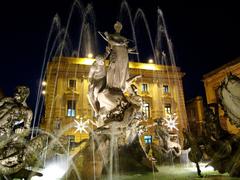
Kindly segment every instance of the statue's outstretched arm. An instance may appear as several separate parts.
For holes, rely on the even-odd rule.
[[[131,54],[138,54],[140,53],[136,52],[136,47],[132,47],[134,48],[128,48],[128,53]]]
[[[98,32],[103,39],[108,42],[109,41],[109,37],[107,32],[101,33],[103,32],[98,31]]]
[[[107,59],[111,52],[111,47],[107,46],[104,54],[104,59]]]

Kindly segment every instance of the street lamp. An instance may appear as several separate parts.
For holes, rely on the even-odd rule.
[[[148,62],[149,63],[153,63],[154,62],[153,59],[149,59]]]
[[[87,57],[89,58],[93,58],[93,54],[92,53],[88,53]]]
[[[44,88],[47,84],[47,82],[45,81],[44,82],[43,80],[42,85]]]
[[[46,90],[43,90],[42,93],[42,95],[45,95],[46,94]]]

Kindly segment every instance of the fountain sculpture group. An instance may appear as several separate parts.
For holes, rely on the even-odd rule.
[[[30,140],[28,137],[30,132],[30,128],[32,119],[32,113],[31,109],[27,106],[26,101],[30,91],[27,87],[23,86],[18,86],[15,91],[14,97],[5,97],[0,100],[0,179],[2,178],[9,179],[14,177],[23,178],[28,178],[36,175],[41,176],[41,174],[27,169],[25,168],[33,166],[37,163],[39,163],[39,158],[42,151],[45,146],[45,143],[47,139],[47,136],[43,135],[38,136]]]
[[[106,52],[102,55],[96,56],[96,60],[92,65],[89,72],[88,100],[96,116],[98,126],[89,134],[90,138],[84,141],[85,145],[72,159],[73,162],[64,176],[72,180],[79,179],[79,172],[82,179],[86,180],[91,179],[100,179],[104,174],[112,179],[114,174],[132,171],[136,172],[156,171],[156,167],[147,156],[143,148],[139,139],[139,134],[144,128],[141,124],[143,117],[142,108],[142,98],[138,95],[136,86],[132,82],[141,76],[129,77],[128,62],[129,64],[128,53],[137,53],[133,48],[128,48],[128,39],[121,35],[122,24],[119,21],[114,24],[115,33],[111,34],[106,32],[100,34],[107,42]],[[4,97],[0,99],[0,178],[10,179],[15,177],[22,178],[30,178],[35,175],[40,176],[43,174],[29,170],[29,168],[40,167],[39,161],[41,153],[46,146],[49,136],[41,134],[30,140],[29,135],[31,129],[32,113],[31,109],[27,106],[26,101],[29,94],[29,88],[22,86],[18,86],[13,97]],[[240,140],[240,136],[230,134],[221,128],[218,113],[218,108],[213,109],[209,108],[206,111],[206,119],[203,138],[194,138],[188,130],[183,131],[185,138],[185,148],[191,147],[189,154],[189,159],[194,162],[197,166],[199,176],[201,176],[201,171],[198,164],[201,160],[205,152],[211,160],[210,165],[221,173],[227,172],[232,176],[240,176],[240,150],[239,146]],[[240,79],[234,75],[229,75],[219,88],[218,93],[219,98],[226,115],[235,126],[240,128],[240,116],[239,112],[240,100]],[[155,132],[163,151],[166,152],[170,149],[175,156],[181,155],[181,149],[180,145],[171,141],[168,133],[162,127],[162,123],[160,120],[156,122],[157,127]],[[109,59],[109,62],[104,60]]]
[[[218,92],[219,104],[210,104],[205,112],[205,121],[203,134],[202,138],[197,138],[192,136],[190,132],[184,131],[186,143],[186,148],[191,146],[191,150],[189,153],[189,158],[191,161],[196,163],[198,171],[198,175],[201,176],[201,171],[198,164],[202,159],[205,153],[210,160],[209,165],[221,173],[229,173],[230,176],[240,177],[240,149],[239,145],[240,141],[240,137],[239,134],[230,134],[227,130],[223,129],[220,123],[218,106],[220,105],[224,111],[224,120],[228,119],[234,125],[239,128],[240,126],[240,116],[239,112],[240,100],[240,78],[234,75],[229,74],[218,88]]]
[[[90,69],[89,76],[89,88],[88,99],[96,115],[99,126],[92,132],[85,148],[74,157],[74,161],[76,165],[81,171],[81,175],[83,179],[91,179],[95,178],[99,179],[104,171],[110,176],[114,173],[125,171],[151,171],[153,167],[150,160],[147,157],[139,142],[137,129],[142,117],[141,106],[142,108],[142,98],[138,95],[136,86],[131,82],[141,76],[129,77],[128,66],[128,53],[132,53],[133,49],[128,49],[128,40],[119,34],[123,26],[120,22],[116,22],[114,28],[116,32],[113,34],[104,33],[103,37],[108,43],[105,54],[96,56],[96,62],[94,62]],[[104,61],[109,55],[109,64],[106,71]],[[74,171],[70,169],[69,176],[74,177]],[[82,162],[78,159],[83,157]]]

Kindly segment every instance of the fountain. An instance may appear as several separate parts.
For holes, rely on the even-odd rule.
[[[218,104],[209,104],[205,111],[205,130],[203,133],[203,137],[198,139],[192,136],[190,132],[184,131],[186,138],[186,142],[191,148],[189,159],[197,165],[198,173],[201,177],[201,171],[198,164],[202,158],[204,152],[210,159],[210,163],[209,161],[208,166],[212,166],[216,170],[221,173],[229,173],[230,176],[236,177],[240,177],[239,168],[239,150],[240,150],[238,145],[240,140],[239,138],[239,134],[230,134],[227,130],[222,128],[220,120]],[[219,104],[224,111],[223,119],[229,119],[231,123],[237,127],[239,127],[239,100],[240,78],[234,75],[230,74],[225,77],[222,83],[217,89],[217,95],[219,99],[220,104]]]
[[[93,110],[96,114],[98,122],[102,122],[102,125],[94,130],[90,135],[90,139],[87,143],[86,148],[83,152],[80,151],[74,158],[74,162],[80,162],[80,159],[83,155],[82,165],[77,165],[81,171],[82,179],[101,179],[103,169],[108,170],[109,178],[112,179],[112,174],[120,171],[128,171],[131,161],[135,162],[130,167],[136,171],[139,170],[152,171],[152,165],[141,146],[136,146],[132,141],[138,141],[137,133],[135,130],[142,118],[141,115],[141,109],[142,101],[140,96],[136,92],[136,88],[131,82],[141,76],[137,76],[129,77],[128,66],[128,54],[134,51],[127,46],[128,42],[126,38],[120,35],[122,24],[117,21],[114,26],[116,32],[113,34],[104,33],[103,37],[108,43],[105,55],[103,56],[97,56],[96,60],[90,68],[89,77],[89,82],[90,80],[88,98]],[[110,55],[109,65],[105,73],[104,60]],[[136,157],[131,151],[129,151],[133,143],[135,147],[135,154],[138,153]],[[91,156],[94,151],[95,159]],[[73,178],[72,172],[68,174]],[[129,154],[128,159],[126,159],[126,154]],[[134,160],[128,160],[132,158]]]
[[[155,46],[152,40],[148,23],[142,10],[138,9],[133,19],[126,0],[122,2],[119,19],[124,22],[123,14],[126,14],[131,26],[132,40],[123,36],[122,30],[126,27],[118,21],[114,24],[115,33],[99,32],[100,36],[107,42],[106,51],[97,55],[94,62],[92,57],[99,49],[96,42],[97,37],[93,7],[89,4],[85,9],[78,0],[75,0],[71,9],[66,26],[62,27],[58,15],[54,17],[47,42],[41,74],[40,83],[47,82],[39,85],[37,101],[33,117],[31,137],[27,134],[22,137],[27,140],[21,150],[27,162],[19,163],[20,169],[10,168],[9,173],[1,172],[5,179],[11,177],[22,177],[18,174],[27,174],[24,178],[36,175],[43,175],[42,179],[52,179],[56,178],[71,179],[118,179],[123,175],[134,173],[149,174],[155,178],[158,171],[156,164],[163,164],[169,160],[171,167],[177,162],[181,155],[181,147],[183,140],[182,129],[187,127],[181,81],[181,74],[175,63],[172,46],[161,10],[157,10],[158,20]],[[153,113],[156,121],[147,122],[149,107],[147,103],[147,86],[145,86],[146,92],[138,92],[139,87],[136,82],[144,84],[146,72],[151,75],[154,88],[159,88],[160,80],[165,80],[167,84],[174,84],[176,94],[168,93],[168,86],[164,86],[166,98],[158,99],[160,93],[155,93],[156,99],[153,106],[167,104],[165,108],[167,116],[160,109]],[[153,64],[140,64],[141,51],[138,45],[138,39],[135,32],[135,28],[142,19],[149,39],[154,61]],[[82,23],[76,52],[71,48],[70,27],[73,13],[75,9],[79,10]],[[133,57],[137,60],[136,64],[140,67],[133,74],[129,69],[129,57]],[[41,153],[35,148],[31,149],[37,152],[36,156],[29,158],[29,148],[38,143]],[[76,80],[81,77],[81,93],[77,92]],[[164,37],[167,49],[164,53],[161,42]],[[58,79],[66,79],[73,76],[68,85]],[[62,106],[63,102],[67,103],[67,118]],[[77,109],[76,98],[80,98],[81,110]],[[59,177],[52,176],[51,171],[59,171]],[[3,162],[11,160],[9,156],[3,156]],[[5,143],[14,143],[13,150],[16,149],[14,135],[12,141]],[[3,152],[13,151],[4,149],[8,145],[2,144]],[[79,142],[72,141],[75,132]],[[32,119],[29,117],[27,125],[29,130]],[[164,160],[156,158],[166,154]],[[85,132],[89,133],[88,138],[82,136]],[[158,78],[162,72],[166,73],[164,77]],[[38,163],[29,163],[33,160],[39,159]],[[84,101],[82,96],[87,96],[88,102]],[[66,85],[68,89],[61,94],[57,94],[65,89]],[[145,138],[147,146],[143,144],[142,138]],[[63,127],[64,117],[67,123]],[[34,177],[31,179],[41,179],[41,177]],[[4,126],[4,119],[0,123],[3,123],[0,127]],[[84,59],[78,57],[90,56]],[[148,134],[153,129],[152,136]],[[71,148],[77,148],[74,153]],[[79,110],[80,117],[76,117]],[[18,119],[17,124],[23,122]],[[40,93],[44,90],[44,96]],[[169,104],[173,105],[172,110]],[[79,66],[80,62],[84,66]],[[91,110],[88,109],[90,103]],[[70,129],[74,129],[73,134]],[[43,112],[45,103],[45,112]],[[5,136],[5,129],[3,135]]]

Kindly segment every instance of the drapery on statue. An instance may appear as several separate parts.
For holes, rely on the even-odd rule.
[[[35,175],[41,176],[41,174],[36,172],[31,171],[24,168],[34,165],[39,159],[39,156],[45,145],[43,142],[45,142],[47,137],[43,135],[37,137],[30,140],[27,139],[29,135],[32,118],[32,113],[31,109],[27,106],[26,101],[28,97],[30,92],[28,87],[23,86],[18,86],[14,95],[14,97],[5,97],[0,100],[0,176],[8,179],[16,177],[17,178],[28,178]]]
[[[114,25],[115,32],[114,34],[110,34],[106,31],[103,36],[101,33],[100,33],[103,38],[108,42],[108,46],[106,48],[106,59],[110,54],[110,59],[109,66],[107,72],[107,86],[110,88],[118,88],[122,90],[123,91],[125,91],[125,83],[128,78],[129,78],[128,65],[129,60],[128,55],[128,53],[136,53],[134,52],[135,48],[132,49],[128,48],[128,41],[125,37],[120,35],[120,33],[122,29],[122,25],[118,20]]]
[[[123,103],[125,97],[124,97],[123,93],[129,90],[132,81],[140,77],[141,76],[134,76],[129,79],[128,64],[129,60],[128,57],[128,53],[134,53],[134,49],[131,49],[127,47],[128,42],[127,38],[120,35],[122,27],[121,23],[117,21],[114,26],[116,32],[113,34],[109,34],[105,31],[104,35],[100,33],[100,34],[108,43],[105,54],[96,56],[96,60],[90,68],[89,75],[89,87],[88,98],[91,105],[96,114],[99,115],[98,120],[105,121],[109,113],[113,115],[113,111],[117,111],[116,107],[122,102]],[[105,68],[104,61],[110,54],[110,59],[109,66],[105,72]]]

